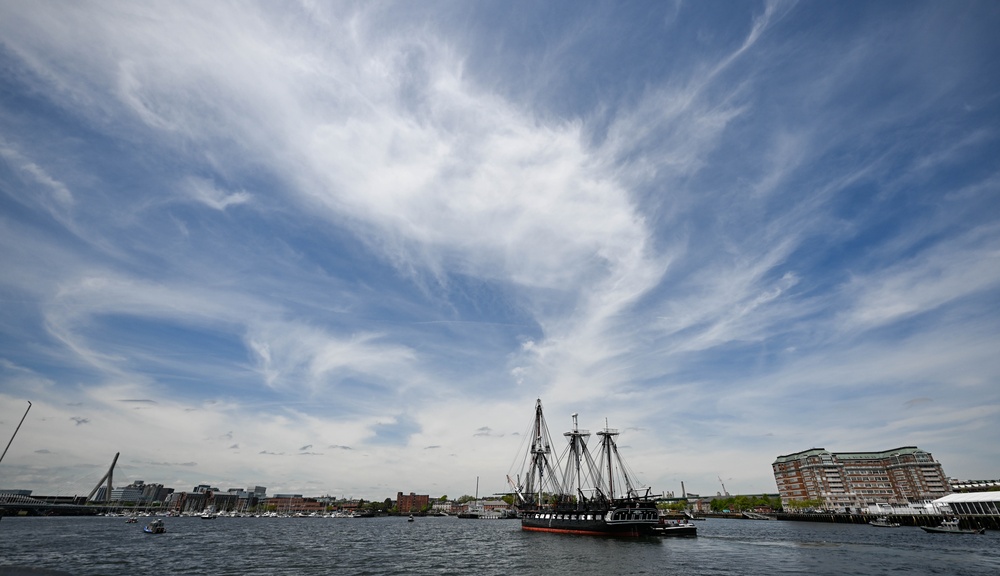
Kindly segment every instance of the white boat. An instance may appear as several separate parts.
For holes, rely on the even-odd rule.
[[[143,531],[148,534],[161,534],[165,533],[165,527],[163,521],[159,519],[155,519],[147,525],[143,527]]]
[[[671,519],[660,517],[659,523],[653,529],[654,535],[667,536],[697,536],[697,528],[694,523],[685,518],[681,519]]]
[[[897,522],[891,522],[886,516],[882,516],[868,522],[870,525],[878,527],[899,527],[902,525]]]

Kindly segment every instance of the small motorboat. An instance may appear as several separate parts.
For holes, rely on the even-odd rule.
[[[138,521],[137,517],[133,516],[130,516],[126,521],[127,524],[131,524],[138,523]]]
[[[658,523],[652,527],[652,534],[662,536],[697,536],[697,527],[686,518],[680,519],[668,519],[661,517]]]
[[[410,515],[409,516],[407,522],[413,522],[414,520],[414,518],[412,514]]]
[[[891,522],[886,516],[882,516],[868,522],[870,525],[878,527],[899,527],[902,525],[897,522]]]
[[[165,527],[163,521],[159,519],[156,519],[151,522],[143,527],[143,531],[148,534],[160,534],[165,533]]]
[[[921,526],[920,528],[926,532],[933,533],[966,534],[984,534],[986,529],[982,527],[968,528],[961,528],[958,519],[945,519],[938,527],[929,527]]]

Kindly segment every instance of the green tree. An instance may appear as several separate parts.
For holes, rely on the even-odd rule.
[[[662,502],[657,505],[657,507],[664,510],[683,511],[688,508],[688,504],[687,500],[679,500],[681,501],[669,502]]]
[[[739,495],[734,497],[733,509],[739,511],[745,511],[753,509],[753,499],[747,496]]]
[[[710,506],[711,510],[715,512],[721,512],[732,509],[732,498],[716,498],[711,501]]]

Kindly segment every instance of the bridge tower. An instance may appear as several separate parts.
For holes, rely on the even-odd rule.
[[[101,486],[106,480],[106,490],[104,496],[104,501],[109,503],[113,486],[113,471],[119,457],[120,453],[116,453],[110,467],[103,477],[99,480],[91,492],[88,496],[87,501],[90,501]]]

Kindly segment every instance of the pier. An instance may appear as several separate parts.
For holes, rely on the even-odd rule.
[[[885,517],[891,522],[900,524],[904,526],[937,526],[949,516],[938,514],[881,514],[877,515],[865,514],[828,514],[824,513],[798,514],[779,513],[775,515],[778,520],[862,524],[867,524],[876,518]],[[994,515],[953,515],[958,518],[962,527],[978,526],[991,530],[1000,530],[1000,516]]]
[[[856,514],[834,513],[789,513],[779,512],[765,515],[769,518],[759,518],[784,521],[807,522],[819,522],[845,524],[868,524],[876,518],[885,517],[891,522],[898,523],[902,526],[939,526],[944,519],[951,517],[959,518],[961,527],[979,526],[991,530],[1000,530],[1000,515],[984,514],[959,514],[947,516],[942,514]],[[757,520],[757,518],[750,518],[741,513],[706,513],[702,516],[709,518],[722,518],[752,520]]]

